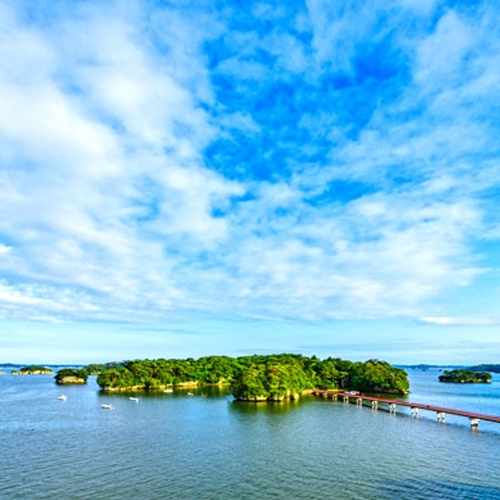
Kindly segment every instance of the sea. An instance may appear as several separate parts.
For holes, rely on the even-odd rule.
[[[194,391],[176,390],[172,393],[142,394],[107,394],[100,391],[93,376],[85,386],[57,386],[50,375],[15,376],[6,374],[0,377],[0,500],[66,499],[70,500],[187,499],[350,499],[357,500],[500,499],[500,424],[481,421],[478,429],[472,430],[468,418],[447,416],[445,422],[437,422],[435,412],[421,411],[416,419],[406,407],[398,407],[397,413],[306,396],[297,402],[271,403],[247,403],[235,401],[223,388],[205,388]],[[438,383],[439,369],[408,369],[411,391],[409,401],[500,416],[500,374],[494,374],[491,384],[458,385]],[[102,409],[103,405],[112,405],[113,409]],[[56,399],[64,393],[66,400]]]

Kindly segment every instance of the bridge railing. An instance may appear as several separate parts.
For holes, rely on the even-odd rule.
[[[313,391],[313,394],[332,399],[338,401],[340,397],[344,403],[350,403],[352,399],[359,405],[363,405],[364,402],[370,402],[372,409],[378,409],[380,404],[387,404],[390,414],[395,414],[398,406],[409,407],[412,417],[418,417],[419,410],[424,410],[436,412],[437,421],[443,423],[447,414],[465,417],[470,419],[471,428],[477,429],[481,420],[491,422],[500,423],[500,416],[491,415],[463,410],[443,407],[432,405],[412,402],[396,399],[392,399],[363,395],[356,391],[341,392],[328,390],[318,390]]]

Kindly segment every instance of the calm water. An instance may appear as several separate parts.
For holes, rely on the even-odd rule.
[[[0,499],[256,499],[470,499],[500,499],[500,425],[481,422],[479,431],[470,431],[468,419],[447,417],[447,424],[436,423],[434,414],[422,412],[417,420],[401,409],[395,416],[384,411],[314,399],[304,399],[298,403],[250,404],[234,402],[228,396],[200,393],[188,398],[184,392],[141,398],[137,404],[123,395],[102,395],[93,379],[84,387],[56,387],[51,376],[4,376],[0,377]],[[437,383],[438,371],[421,372],[409,370],[413,390],[409,400],[500,415],[500,377],[495,375],[492,384],[459,386]],[[101,403],[113,403],[114,411],[101,409]],[[69,398],[64,402],[55,399],[62,391]]]

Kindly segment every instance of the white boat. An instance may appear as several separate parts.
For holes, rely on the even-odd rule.
[[[167,388],[169,389],[166,389],[162,392],[167,393],[172,393],[173,391],[173,389],[171,388]]]
[[[110,404],[102,404],[101,407],[102,409],[106,409],[113,410],[114,408],[114,406]]]
[[[138,402],[139,400],[139,398],[135,397],[129,397],[130,402],[131,401]]]
[[[57,399],[63,401],[67,400],[67,396],[63,395],[61,395],[57,397]]]
[[[188,392],[187,395],[188,397],[192,397],[195,395],[191,392]]]

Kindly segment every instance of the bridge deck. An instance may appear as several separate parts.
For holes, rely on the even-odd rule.
[[[476,419],[493,422],[500,423],[500,416],[496,416],[462,410],[442,407],[400,400],[382,398],[371,396],[367,396],[360,394],[354,394],[325,390],[317,390],[313,392],[317,394],[335,395],[338,397],[346,397],[356,399],[360,399],[368,401],[375,401],[388,404],[393,404],[406,407],[415,408],[432,411],[439,413],[443,413],[462,416],[472,419]]]

